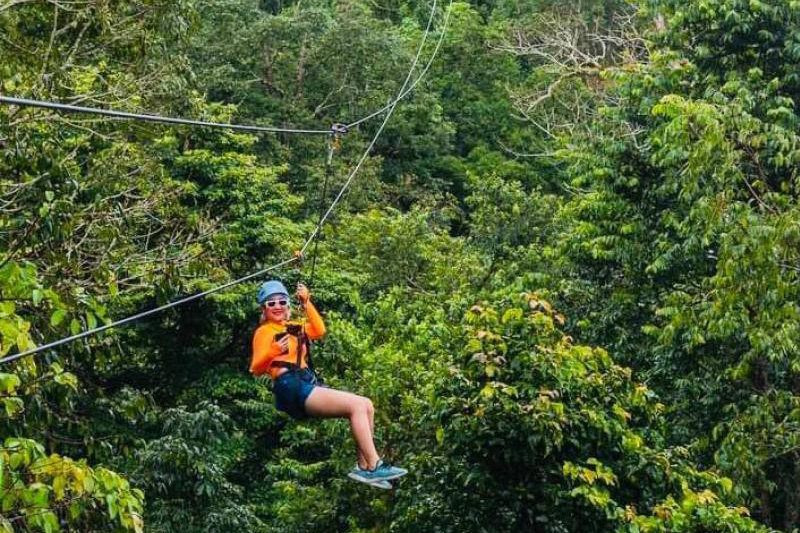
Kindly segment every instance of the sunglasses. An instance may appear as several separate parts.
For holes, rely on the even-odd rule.
[[[288,301],[284,299],[280,300],[271,300],[266,302],[266,305],[271,308],[277,306],[275,305],[279,305],[282,307],[286,307],[288,303]]]

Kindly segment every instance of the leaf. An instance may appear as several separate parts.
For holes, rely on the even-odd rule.
[[[52,485],[55,496],[58,501],[64,498],[65,488],[67,482],[65,476],[57,475],[53,480]]]
[[[9,465],[11,469],[16,469],[23,461],[24,456],[20,453],[12,453],[9,457]]]
[[[58,309],[51,315],[50,322],[51,326],[56,327],[63,322],[67,314],[64,309]]]
[[[15,507],[17,500],[17,492],[9,489],[2,499],[2,511],[7,512],[11,511]]]
[[[12,418],[21,412],[24,408],[24,404],[22,399],[14,397],[9,398],[0,398],[0,404],[2,402],[5,413],[8,418]]]
[[[93,329],[97,326],[97,322],[95,314],[91,312],[87,312],[86,315],[87,324],[89,329]]]
[[[67,372],[61,372],[54,377],[54,381],[57,383],[68,387],[74,391],[77,391],[78,386],[78,382],[77,378],[74,374]]]
[[[20,379],[17,375],[13,374],[4,373],[0,373],[0,392],[7,394],[13,394],[18,387],[22,383]]]
[[[135,533],[142,533],[144,530],[144,524],[142,516],[138,513],[132,513],[131,516]]]

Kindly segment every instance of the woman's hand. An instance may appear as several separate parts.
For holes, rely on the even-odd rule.
[[[287,335],[281,338],[281,339],[277,341],[281,348],[281,354],[285,354],[289,352],[289,336]]]
[[[301,303],[304,304],[308,303],[310,297],[310,293],[307,287],[303,283],[298,283],[296,291],[296,296]]]

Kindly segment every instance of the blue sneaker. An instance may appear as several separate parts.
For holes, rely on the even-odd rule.
[[[407,470],[393,466],[378,459],[375,469],[371,470],[358,468],[347,475],[352,479],[366,483],[373,483],[377,481],[387,481],[399,478],[407,474]]]
[[[363,470],[356,464],[355,466],[347,476],[357,481],[363,482],[371,486],[382,489],[388,490],[393,488],[390,482],[385,480],[368,481],[358,474]]]

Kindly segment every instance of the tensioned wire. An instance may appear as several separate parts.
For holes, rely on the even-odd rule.
[[[427,73],[433,62],[440,48],[444,38],[448,24],[453,0],[451,0],[446,11],[440,35],[435,48],[429,60],[418,77],[414,81],[405,91],[401,90],[399,95],[394,101],[387,104],[383,107],[368,115],[354,122],[347,124],[346,127],[350,129],[368,120],[369,120],[391,108],[393,109],[398,101],[414,90],[414,89],[424,77]]]
[[[142,114],[64,104],[55,102],[0,96],[0,103],[28,107],[35,107],[68,112],[94,114],[117,118],[160,123],[204,127],[213,127],[241,131],[279,133],[314,134],[330,134],[330,130],[297,129],[263,126],[230,124],[169,117],[152,114]]]
[[[332,130],[308,129],[223,123],[162,116],[157,114],[128,112],[67,104],[56,102],[0,95],[0,104],[14,105],[22,107],[35,107],[70,113],[79,113],[92,114],[116,118],[143,121],[166,124],[228,129],[236,131],[297,134],[330,134]],[[348,124],[347,129],[357,126],[385,112],[394,106],[411,92],[425,76],[437,54],[448,23],[450,12],[448,7],[443,26],[443,30],[434,52],[420,74],[411,85],[406,88],[407,82],[395,98],[383,107],[364,117]],[[434,15],[437,1],[434,1],[426,35]],[[424,44],[425,36],[421,42]],[[409,76],[413,71],[413,66]]]
[[[296,261],[299,257],[293,257],[249,275],[208,290],[186,297],[152,309],[132,315],[123,319],[98,327],[31,349],[0,359],[0,364],[8,362],[87,337],[115,327],[123,325],[162,311],[203,297],[241,283]]]
[[[390,107],[383,121],[368,147],[362,155],[357,164],[327,211],[322,217],[317,226],[300,251],[301,255],[316,236],[354,178],[356,174],[374,146],[392,114],[396,106],[407,87],[422,51],[431,26],[436,5],[436,0],[434,0],[433,7],[426,29],[410,71],[401,88],[398,96]],[[450,0],[440,36],[431,58],[422,75],[426,72],[436,54],[437,54],[446,31],[453,0]]]
[[[9,362],[75,341],[100,332],[132,322],[159,312],[209,295],[260,276],[266,273],[290,264],[298,260],[318,234],[320,229],[353,180],[358,171],[374,146],[386,125],[407,86],[420,57],[432,23],[435,12],[436,0],[434,0],[430,18],[416,55],[405,81],[382,123],[333,202],[312,233],[305,242],[298,255],[245,276],[216,287],[207,290],[125,318],[73,335],[0,359],[0,364]],[[447,29],[447,17],[442,29],[442,36]],[[453,0],[448,7],[448,18],[450,9]],[[438,53],[438,44],[433,54]]]
[[[432,9],[425,32],[416,56],[408,75],[401,88],[397,97],[390,103],[368,116],[345,126],[348,130],[352,127],[356,126],[365,121],[370,119],[387,110],[389,111],[377,134],[340,191],[325,214],[320,219],[315,229],[303,247],[300,253],[302,254],[310,243],[318,234],[330,214],[343,195],[370,150],[371,150],[398,102],[404,97],[409,94],[427,73],[440,49],[449,21],[453,0],[448,5],[439,38],[431,56],[420,74],[411,85],[407,87],[409,80],[419,58],[432,23],[437,1],[434,0]],[[316,263],[316,245],[319,241],[315,241],[314,256],[312,270],[312,276]],[[326,180],[323,195],[324,199],[327,187],[328,174]],[[330,165],[330,153],[329,155],[328,165]]]

